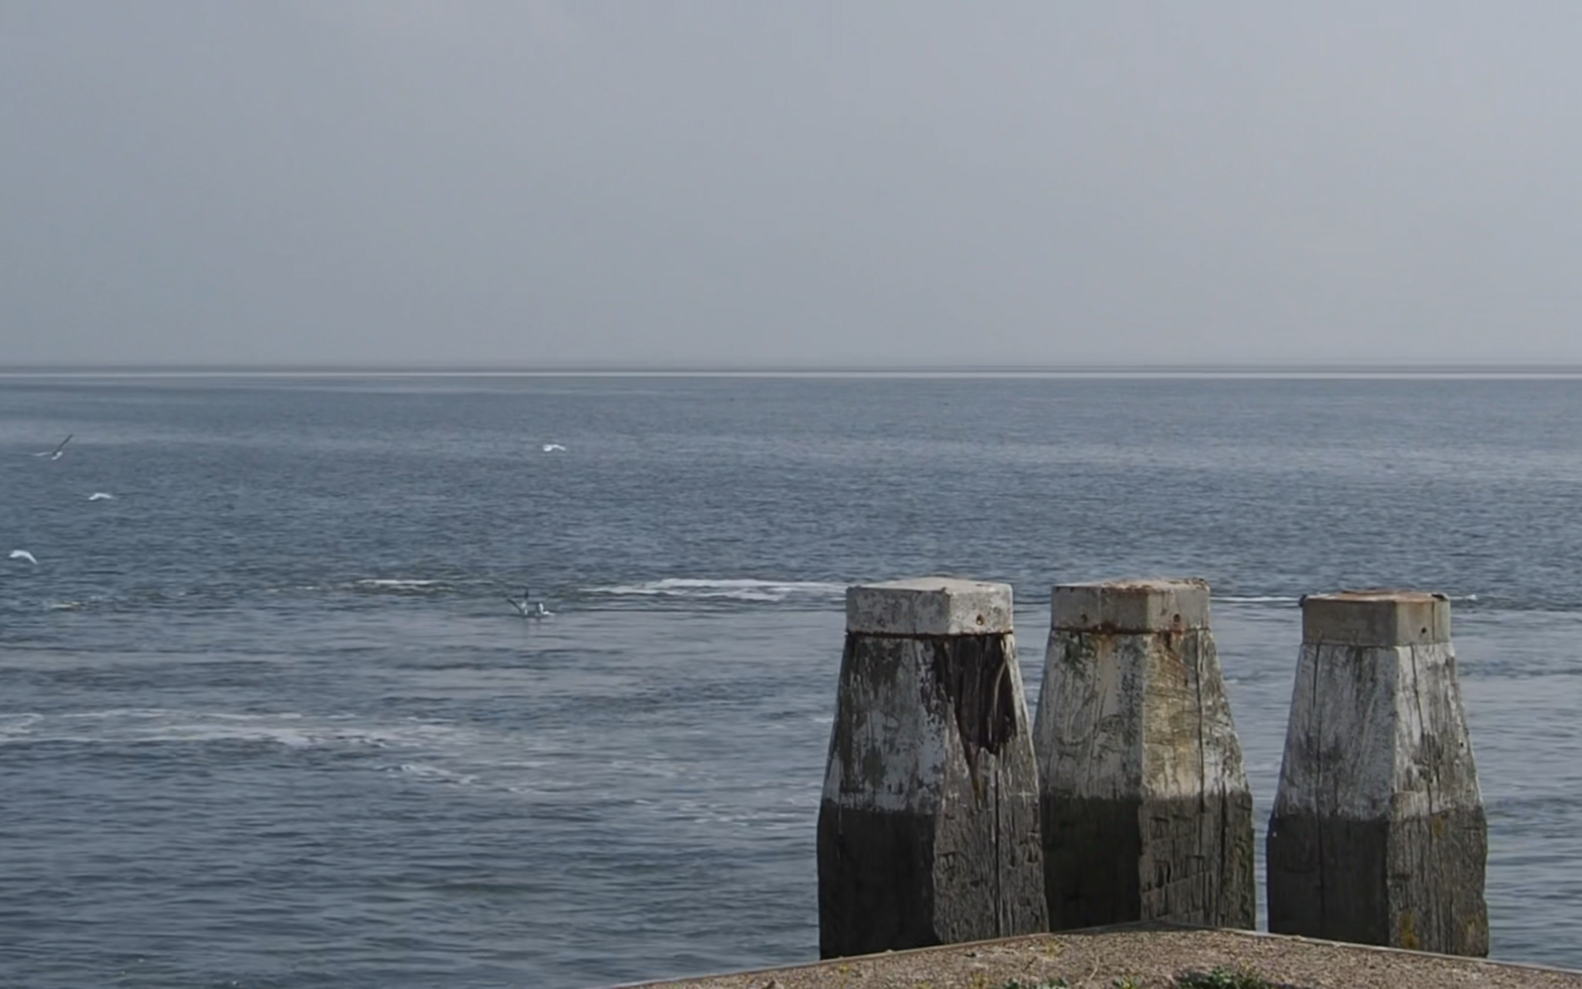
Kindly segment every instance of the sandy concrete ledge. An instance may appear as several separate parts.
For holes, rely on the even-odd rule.
[[[1000,989],[1015,980],[1029,989],[1045,980],[1065,979],[1073,989],[1112,989],[1116,986],[1170,987],[1178,975],[1221,968],[1245,968],[1272,984],[1303,989],[1394,989],[1466,987],[1582,987],[1582,972],[1485,961],[1248,932],[1181,928],[1152,925],[1126,926],[1039,935],[860,957],[787,968],[641,984],[646,989]]]

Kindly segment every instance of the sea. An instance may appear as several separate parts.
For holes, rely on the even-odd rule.
[[[1464,697],[1489,821],[1488,896],[1494,958],[1582,968],[1582,401],[1582,380],[1569,375],[1340,374],[619,375],[176,373],[0,376],[0,985],[26,987],[591,987],[816,959],[815,822],[833,710],[848,584],[944,573],[1012,584],[1021,676],[1036,702],[1054,584],[1133,576],[1198,576],[1213,584],[1213,625],[1262,830],[1273,800],[1300,637],[1300,594],[1354,587],[1409,587],[1450,594]],[[525,595],[553,614],[525,620],[513,604]]]

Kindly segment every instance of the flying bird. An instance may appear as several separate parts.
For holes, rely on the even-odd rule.
[[[48,457],[51,461],[57,460],[63,455],[65,447],[73,437],[74,434],[69,434],[51,451],[46,451],[32,454],[37,457]]]
[[[34,565],[38,565],[38,561],[29,551],[22,549],[13,549],[9,555],[9,559],[19,559],[28,561]]]
[[[105,492],[95,492],[88,496],[88,501],[112,500],[116,497],[113,494]]]
[[[559,451],[564,451],[567,449],[562,445],[554,442],[544,444],[542,448],[543,452],[547,453]]]

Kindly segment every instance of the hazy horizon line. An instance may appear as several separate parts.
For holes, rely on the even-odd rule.
[[[877,365],[797,365],[581,364],[547,365],[460,363],[454,364],[317,362],[313,363],[204,364],[166,363],[130,364],[32,364],[0,365],[0,378],[115,378],[458,377],[480,378],[565,377],[993,377],[998,378],[1135,377],[1255,378],[1260,377],[1392,378],[1510,378],[1559,379],[1582,378],[1582,364],[1451,362],[1429,364],[1316,362],[1312,363],[1093,364]]]

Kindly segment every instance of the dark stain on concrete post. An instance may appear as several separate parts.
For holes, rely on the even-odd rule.
[[[826,958],[1038,932],[1047,929],[1038,825],[1036,769],[1011,623],[1011,587],[940,577],[852,587],[847,594],[847,632],[817,836],[821,956]]]
[[[1209,586],[1201,580],[1139,580],[1057,586],[1034,737],[1041,775],[1041,819],[1048,905],[1053,930],[1144,920],[1156,920],[1251,929],[1256,922],[1252,802],[1209,623]]]
[[[1267,840],[1269,920],[1271,932],[1474,956],[1488,953],[1488,924],[1484,893],[1487,826],[1460,694],[1450,630],[1450,604],[1444,596],[1400,591],[1365,591],[1309,596],[1303,600],[1303,635],[1279,786]]]

